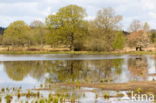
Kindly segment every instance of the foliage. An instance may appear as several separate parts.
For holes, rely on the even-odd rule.
[[[120,49],[119,50],[124,48],[126,41],[126,39],[123,33],[121,32],[116,32],[115,39],[113,42],[113,46],[114,50]]]
[[[31,28],[31,43],[34,44],[43,46],[45,43],[45,36],[47,32],[46,28],[44,24],[45,23],[40,22],[42,21],[36,20],[32,22],[30,26]]]
[[[30,28],[27,24],[26,25],[24,21],[16,21],[12,23],[11,23],[5,31],[4,30],[3,42],[4,44],[19,45],[17,46],[22,45],[22,46],[29,43],[29,41],[30,37],[29,39],[30,35],[29,37],[30,32],[29,34]]]
[[[150,36],[150,38],[152,43],[156,43],[156,32],[152,32]]]
[[[135,32],[129,35],[128,38],[128,45],[131,47],[140,47],[140,48],[148,46],[149,42],[150,44],[149,34],[145,32],[142,30],[141,31]]]
[[[83,8],[76,5],[70,5],[65,7],[64,7],[60,9],[59,10],[55,15],[49,15],[46,20],[46,22],[48,26],[51,30],[51,38],[53,38],[52,41],[49,41],[52,43],[56,41],[59,41],[65,44],[70,46],[68,47],[72,50],[73,50],[77,48],[75,47],[78,42],[78,41],[82,39],[85,33],[86,29],[86,24],[84,20],[83,20],[86,15],[86,13],[84,9]],[[50,37],[50,33],[49,36],[47,37]]]
[[[148,23],[147,22],[143,23],[138,20],[133,20],[129,27],[130,35],[129,35],[122,33],[121,26],[120,21],[121,23],[122,17],[122,16],[116,14],[114,10],[111,8],[104,8],[98,11],[96,16],[95,19],[87,21],[86,17],[87,15],[85,9],[79,6],[75,5],[68,5],[68,6],[60,8],[55,14],[50,15],[46,18],[45,23],[41,21],[37,20],[33,21],[29,26],[23,21],[16,21],[10,24],[5,30],[3,35],[0,35],[0,45],[4,44],[7,48],[9,51],[11,47],[15,49],[15,46],[30,47],[27,50],[30,50],[31,45],[36,47],[39,46],[43,49],[45,49],[43,47],[47,47],[51,46],[52,48],[48,49],[46,50],[52,50],[53,47],[54,48],[68,48],[65,50],[78,51],[84,51],[88,50],[93,51],[109,51],[122,50],[125,46],[126,43],[130,47],[140,47],[138,48],[146,47],[151,43],[155,44],[156,42],[156,37],[155,32],[150,31],[150,27]],[[2,28],[3,32],[4,28]],[[42,49],[37,49],[40,50]]]

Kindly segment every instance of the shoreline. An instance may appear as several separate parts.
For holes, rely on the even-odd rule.
[[[0,54],[79,54],[94,55],[99,55],[97,54],[106,55],[121,55],[125,54],[136,55],[156,55],[156,51],[137,51],[123,52],[114,51],[112,52],[105,52],[91,51],[0,51]]]
[[[55,86],[60,87],[58,86],[73,87],[84,87],[93,88],[97,88],[105,90],[121,91],[127,91],[132,90],[136,91],[139,90],[145,92],[151,92],[156,93],[156,82],[154,81],[148,81],[144,82],[136,82],[120,83],[53,83],[49,85],[51,86]],[[35,88],[37,89],[33,89],[36,90],[50,90],[50,88]]]

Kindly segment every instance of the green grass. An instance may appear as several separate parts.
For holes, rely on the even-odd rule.
[[[91,54],[95,54],[94,55],[98,54],[111,55],[120,55],[124,54],[139,55],[156,55],[156,52],[152,51],[154,52],[146,51],[140,51],[126,52],[102,52],[88,51],[0,51],[0,54],[89,54],[87,55]]]

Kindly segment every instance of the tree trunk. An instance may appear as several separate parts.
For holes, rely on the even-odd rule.
[[[10,50],[9,46],[10,47],[9,45],[7,51],[11,51]]]
[[[72,32],[70,35],[70,50],[73,51],[74,51],[74,36]]]
[[[143,51],[141,46],[139,49],[141,51]]]

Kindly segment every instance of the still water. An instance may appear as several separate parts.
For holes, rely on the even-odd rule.
[[[0,55],[0,88],[5,88],[20,87],[24,90],[36,88],[42,84],[57,83],[66,83],[70,82],[81,83],[123,83],[135,81],[156,81],[156,56],[150,55],[122,55],[118,56],[112,55],[81,55],[59,54],[45,54],[43,55]],[[112,103],[121,103],[114,100],[112,100],[117,102],[105,102],[103,96],[104,92],[108,92],[113,95],[117,92],[111,91],[107,91],[94,88],[81,88],[55,87],[55,89],[46,91],[40,91],[44,97],[48,96],[48,92],[54,93],[58,92],[61,93],[65,93],[65,92],[70,94],[76,98],[78,102],[71,102],[74,103]],[[124,94],[124,91],[117,91],[120,92]],[[13,103],[16,103],[16,97],[15,99]],[[130,103],[129,101],[124,103]],[[114,99],[113,97],[109,100]],[[3,97],[4,100],[4,96],[1,94]],[[145,103],[147,102],[142,102]]]

